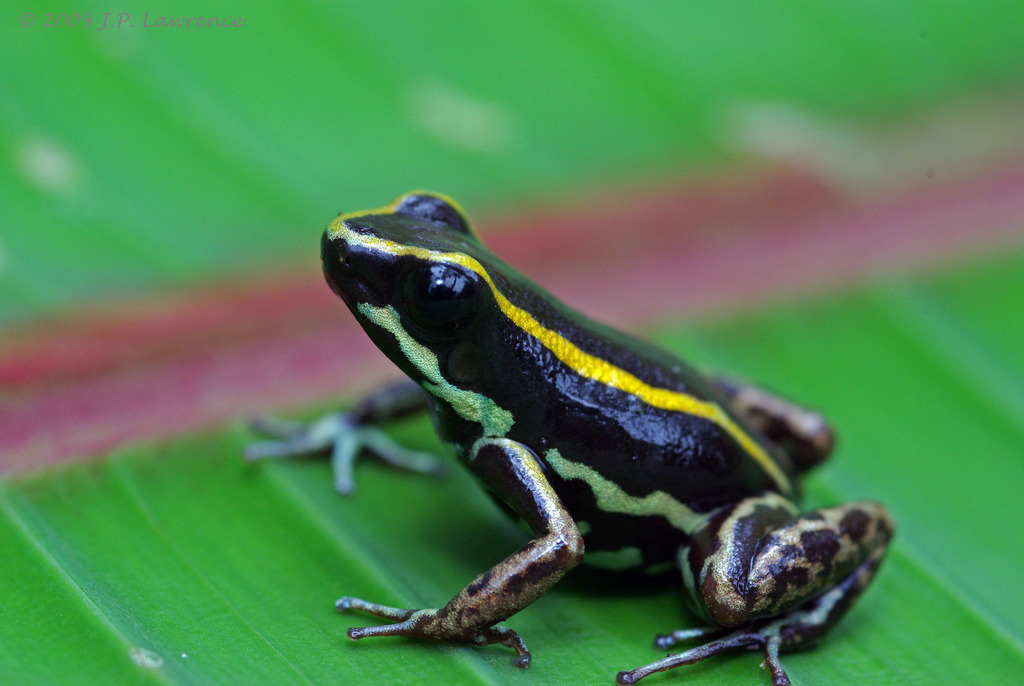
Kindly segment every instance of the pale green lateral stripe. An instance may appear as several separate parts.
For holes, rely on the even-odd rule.
[[[697,513],[674,497],[660,490],[652,492],[643,497],[632,496],[626,493],[613,482],[604,477],[591,467],[562,457],[558,449],[549,449],[544,455],[547,462],[564,480],[582,480],[590,486],[599,507],[605,511],[641,516],[662,516],[674,527],[688,534],[698,529],[706,519],[706,515]]]
[[[424,389],[450,405],[458,415],[469,421],[478,423],[483,427],[484,435],[491,437],[505,437],[514,422],[511,412],[499,406],[491,399],[481,394],[458,388],[445,379],[441,373],[437,356],[429,349],[417,342],[404,330],[397,312],[392,306],[376,307],[362,302],[357,308],[368,320],[393,334],[396,338],[404,355],[424,376],[429,382],[423,384]]]

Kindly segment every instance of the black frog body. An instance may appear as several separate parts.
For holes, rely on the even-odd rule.
[[[678,565],[697,612],[714,625],[708,631],[685,631],[658,637],[659,648],[700,636],[725,635],[702,646],[617,676],[622,683],[741,646],[763,646],[775,684],[789,683],[777,652],[809,646],[825,635],[872,578],[892,534],[892,523],[884,507],[867,501],[800,514],[794,504],[799,474],[825,458],[833,445],[832,432],[820,416],[752,386],[702,374],[670,354],[577,314],[498,259],[478,241],[455,202],[434,193],[411,193],[380,209],[338,216],[323,234],[322,249],[324,276],[377,345],[414,383],[369,398],[339,425],[361,428],[416,407],[428,408],[440,436],[493,493],[534,529],[534,540],[472,582],[441,609],[402,610],[345,597],[339,609],[360,609],[397,622],[349,631],[349,636],[404,635],[514,647],[521,667],[531,659],[518,633],[497,624],[534,600],[581,560],[603,568],[657,571]]]

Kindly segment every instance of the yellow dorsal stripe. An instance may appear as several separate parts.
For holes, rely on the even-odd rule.
[[[478,261],[461,253],[437,251],[401,244],[378,237],[356,233],[344,225],[345,218],[390,212],[390,207],[379,210],[338,216],[328,228],[331,238],[343,237],[345,241],[397,256],[408,255],[429,261],[456,264],[476,273],[488,284],[502,312],[517,326],[535,338],[561,361],[580,375],[633,395],[652,407],[685,413],[712,421],[732,436],[761,466],[785,494],[791,493],[791,486],[787,476],[765,450],[728,416],[717,403],[705,401],[685,393],[652,386],[603,359],[587,353],[556,331],[545,327],[530,314],[510,302],[495,285],[488,273]]]

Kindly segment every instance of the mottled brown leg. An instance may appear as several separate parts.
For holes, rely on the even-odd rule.
[[[855,569],[876,550],[885,548],[892,534],[892,522],[885,508],[874,502],[859,502],[797,514],[793,505],[777,494],[768,493],[759,497],[747,499],[711,518],[708,525],[694,535],[692,544],[681,556],[680,563],[688,566],[687,582],[692,581],[691,592],[707,617],[718,626],[735,627],[757,618],[779,614],[832,587]]]
[[[719,627],[737,629],[726,636],[686,652],[619,675],[619,683],[630,684],[653,672],[702,660],[714,654],[747,646],[762,646],[776,686],[790,683],[777,657],[779,652],[808,647],[822,638],[839,619],[873,577],[894,530],[886,508],[871,502],[854,503],[797,515],[793,505],[777,494],[770,493],[744,501],[713,516],[704,528],[694,535],[692,544],[679,552],[685,582],[699,612]],[[677,642],[699,637],[692,632],[681,632],[657,637],[658,648],[669,648]]]
[[[500,643],[514,648],[517,653],[516,666],[529,666],[530,655],[518,634],[505,627],[495,626],[534,601],[582,559],[583,541],[576,525],[545,478],[537,460],[528,449],[510,440],[496,439],[483,444],[471,459],[472,468],[496,494],[513,508],[536,533],[535,538],[518,551],[475,579],[442,608],[409,610],[389,607],[352,598],[342,598],[336,605],[340,611],[356,609],[399,622],[394,624],[350,629],[347,635],[354,640],[374,636],[409,636],[480,645]]]

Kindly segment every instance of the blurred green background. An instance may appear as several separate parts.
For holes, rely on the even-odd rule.
[[[58,309],[80,300],[147,290],[304,259],[316,251],[308,236],[339,210],[378,205],[409,188],[439,188],[471,208],[517,205],[582,189],[721,165],[745,153],[734,122],[752,107],[768,104],[847,124],[890,123],[941,103],[1017,90],[1024,76],[1020,36],[1024,10],[1019,2],[593,2],[536,2],[218,4],[215,11],[245,19],[241,28],[145,27],[161,16],[204,16],[215,8],[192,1],[161,8],[131,1],[118,8],[86,3],[74,10],[91,13],[91,26],[43,26],[62,21],[45,2],[9,6],[0,25],[0,322]]]
[[[0,334],[44,314],[59,317],[87,302],[100,309],[127,296],[181,292],[198,284],[288,267],[316,270],[319,229],[339,210],[377,206],[410,187],[443,190],[475,212],[526,207],[615,187],[738,169],[767,159],[805,166],[844,193],[863,198],[913,186],[936,170],[944,183],[1021,152],[1020,97],[1024,90],[1024,3],[1015,2],[548,2],[297,3],[76,6],[19,3],[0,12]],[[511,622],[533,648],[536,662],[526,674],[510,668],[507,651],[441,647],[398,641],[347,643],[342,630],[363,620],[335,617],[329,601],[346,592],[400,605],[435,605],[524,540],[464,472],[434,482],[363,465],[354,498],[337,499],[322,461],[245,466],[238,455],[251,435],[239,424],[0,481],[0,680],[12,683],[611,683],[615,672],[659,657],[647,644],[654,633],[691,624],[675,587],[633,590],[573,576]],[[1024,670],[1024,600],[1017,587],[1024,546],[1017,530],[1024,517],[1024,366],[1018,321],[1024,310],[1024,254],[1018,248],[997,256],[963,258],[925,275],[899,271],[830,293],[686,324],[665,321],[648,333],[675,351],[716,367],[736,369],[826,410],[844,438],[835,460],[809,479],[810,505],[874,496],[893,508],[900,534],[877,582],[821,650],[783,658],[795,683],[1010,683]],[[654,683],[767,683],[753,656],[744,654],[650,679]],[[146,27],[172,11],[174,16],[237,15],[245,25],[227,28]],[[436,450],[425,422],[398,429],[404,441]],[[91,26],[43,26],[68,9],[91,13]],[[0,391],[0,410],[17,408],[18,394]]]

